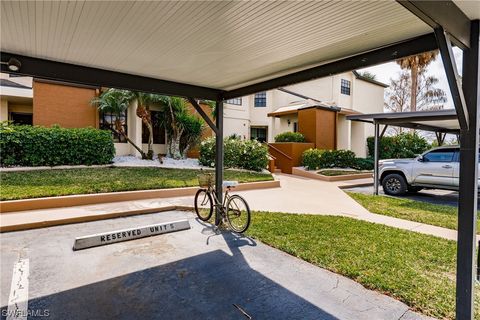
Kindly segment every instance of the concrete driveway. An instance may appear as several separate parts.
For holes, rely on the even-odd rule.
[[[416,319],[424,318],[410,311],[406,305],[389,297],[366,289],[353,281],[307,263],[256,241],[227,232],[215,233],[210,226],[198,222],[191,212],[174,211],[160,213],[1,234],[1,302],[2,320],[13,305],[12,299],[20,290],[28,301],[28,311],[37,315],[48,313],[50,319],[247,319],[249,315],[254,319]],[[189,230],[72,252],[73,239],[78,236],[175,220],[188,218],[192,228]],[[18,272],[24,277],[19,281]],[[16,301],[21,309],[23,303]]]

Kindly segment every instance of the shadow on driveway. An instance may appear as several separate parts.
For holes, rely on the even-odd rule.
[[[243,246],[257,246],[252,239],[225,232],[213,232],[210,226],[210,237],[222,236],[233,255],[217,249],[173,262],[134,272],[102,281],[32,299],[28,303],[29,310],[49,310],[49,319],[215,319],[249,319],[249,315],[256,319],[337,319],[331,315],[252,269],[245,260],[239,248]]]

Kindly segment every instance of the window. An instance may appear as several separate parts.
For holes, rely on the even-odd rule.
[[[266,92],[261,92],[256,94],[255,95],[254,102],[254,106],[257,107],[266,107]]]
[[[293,132],[296,132],[294,133],[298,132],[298,123],[297,122],[293,122]]]
[[[346,95],[350,95],[350,91],[351,85],[350,81],[343,79],[341,79],[341,93]]]
[[[242,98],[240,97],[241,98],[237,98],[226,100],[225,102],[229,104],[238,105],[242,105]]]
[[[153,143],[156,144],[165,144],[165,130],[162,124],[161,119],[161,113],[158,111],[151,111],[152,122],[153,128]],[[147,126],[142,122],[142,143],[148,143],[149,133]]]
[[[452,162],[455,151],[454,149],[438,149],[430,152],[424,155],[424,161],[433,162]]]
[[[460,150],[458,149],[456,149],[455,153],[454,162],[460,162]],[[480,154],[480,150],[479,148],[479,152]]]
[[[266,142],[267,140],[267,127],[251,127],[250,131],[251,133],[251,140],[256,140],[260,142]]]
[[[115,123],[118,119],[121,123],[124,130],[126,134],[128,134],[127,127],[127,116],[125,111],[120,114],[104,112],[100,114],[100,121],[99,125],[100,129],[108,130],[112,130],[112,137],[114,142],[125,143],[127,142],[125,138],[121,135],[117,134],[114,130],[115,130]]]
[[[32,115],[31,113],[21,113],[11,112],[10,115],[10,119],[14,124],[21,125],[31,125],[33,124]]]

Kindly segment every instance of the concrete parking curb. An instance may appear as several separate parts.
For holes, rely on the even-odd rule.
[[[292,174],[295,175],[308,178],[325,181],[329,182],[346,181],[370,178],[372,177],[372,173],[350,174],[343,175],[339,176],[325,176],[318,173],[314,171],[308,171],[300,167],[292,167]]]
[[[91,215],[81,215],[58,219],[37,221],[28,222],[6,225],[0,225],[0,233],[26,230],[42,228],[62,225],[103,220],[115,218],[146,214],[157,213],[161,212],[178,210],[183,211],[189,211],[194,210],[193,206],[166,205],[160,207],[146,208],[135,210],[113,212]]]
[[[161,198],[169,198],[186,196],[190,196],[195,194],[199,188],[197,187],[189,187],[185,188],[179,188],[161,189],[117,192],[92,194],[75,195],[52,197],[29,199],[5,201],[0,201],[0,213],[53,208],[67,207],[94,204],[127,201]],[[239,184],[234,191],[254,190],[280,187],[280,182],[276,180],[267,181],[243,183]]]

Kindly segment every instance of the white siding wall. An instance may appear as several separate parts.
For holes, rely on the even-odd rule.
[[[242,97],[242,105],[236,105],[225,103],[224,106],[224,136],[227,137],[234,134],[239,135],[244,139],[250,139],[250,118],[249,97]]]
[[[350,149],[351,147],[351,121],[347,120],[346,119],[344,115],[338,115],[337,126],[337,149]]]
[[[8,119],[8,101],[4,99],[1,99],[0,102],[0,121],[7,121]]]

